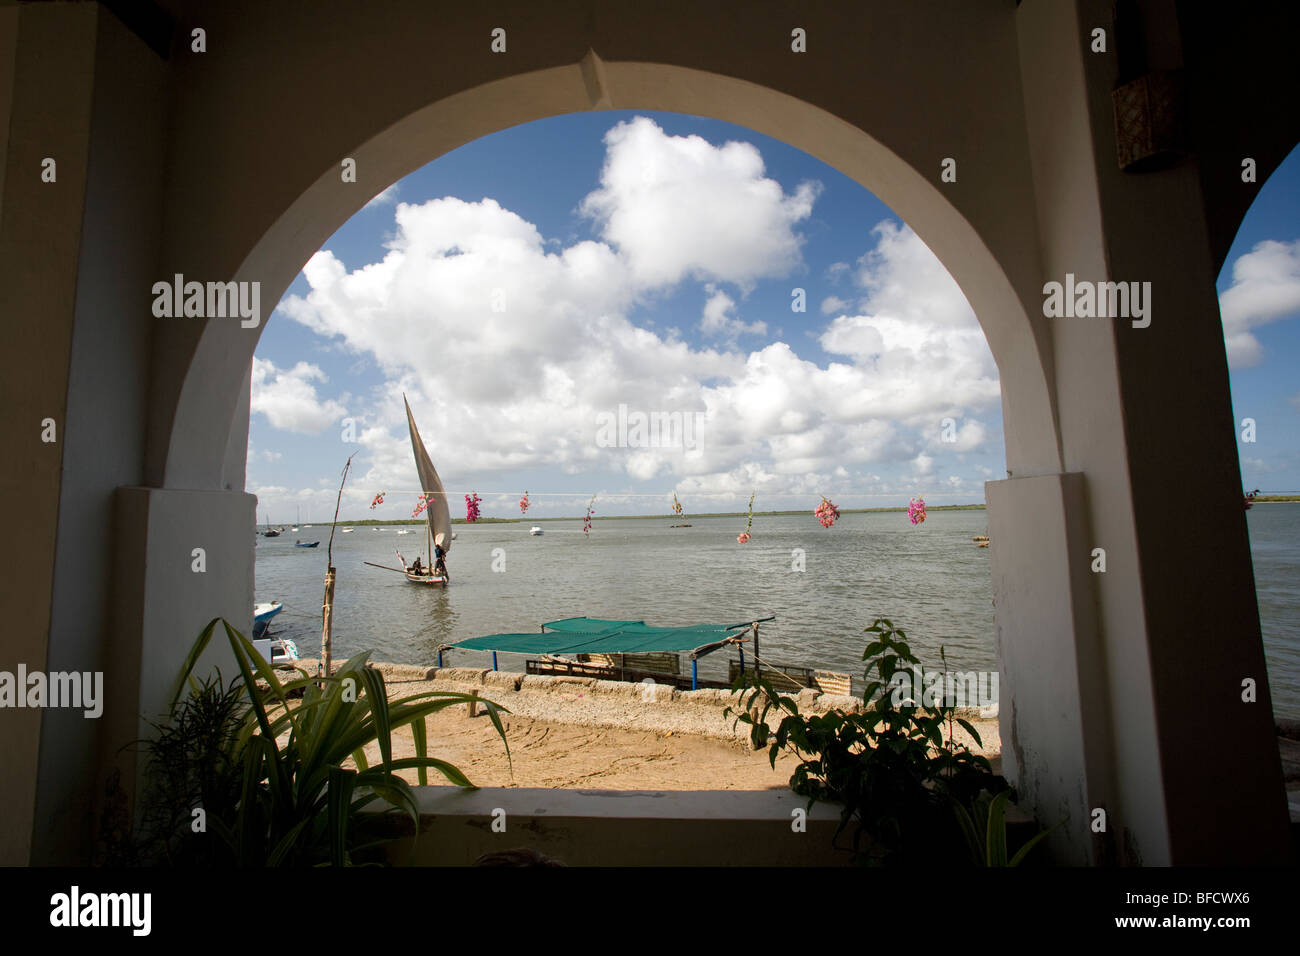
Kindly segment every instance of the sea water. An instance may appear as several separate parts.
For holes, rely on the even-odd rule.
[[[996,671],[989,548],[978,548],[971,538],[988,533],[985,511],[931,511],[925,523],[913,527],[904,512],[845,514],[828,530],[809,515],[755,516],[751,542],[737,544],[745,518],[660,517],[593,521],[590,536],[582,534],[582,519],[460,525],[447,562],[453,583],[448,589],[411,585],[398,573],[367,566],[364,561],[400,567],[395,548],[409,561],[423,551],[424,531],[398,537],[394,525],[376,533],[366,526],[334,538],[334,564],[337,570],[333,626],[335,660],[369,649],[374,660],[433,665],[439,645],[498,632],[535,633],[545,621],[578,616],[642,620],[653,625],[736,624],[775,614],[760,630],[760,653],[765,661],[851,673],[860,690],[867,628],[879,616],[900,625],[925,668],[940,667],[940,647],[953,671]],[[1300,718],[1300,503],[1261,503],[1247,514],[1275,715]],[[286,609],[273,621],[273,632],[296,640],[305,656],[317,654],[329,527],[315,526],[320,548],[298,549],[287,539],[257,539],[256,601],[283,601]],[[729,650],[701,659],[700,677],[725,680]],[[452,651],[445,664],[490,668],[490,652]],[[500,653],[501,669],[522,671],[525,657]],[[543,536],[528,535],[534,522],[544,529]]]

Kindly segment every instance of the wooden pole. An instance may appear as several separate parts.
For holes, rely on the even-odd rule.
[[[331,657],[332,611],[336,572],[334,567],[329,567],[326,575],[323,608],[323,617],[321,643],[321,676],[330,677],[332,662]]]
[[[755,670],[756,677],[761,677],[761,662],[759,656],[759,626],[758,622],[753,622],[751,626],[754,646]]]
[[[347,460],[342,474],[327,552],[327,571],[323,604],[322,634],[321,639],[322,644],[320,668],[321,672],[320,676],[329,677],[331,672],[332,609],[336,575],[336,570],[332,563],[332,547],[341,501],[341,497],[354,452]]]

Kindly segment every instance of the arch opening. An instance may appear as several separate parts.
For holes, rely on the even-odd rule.
[[[1039,317],[1031,318],[1022,304],[1038,291],[1024,263],[1017,263],[1019,285],[1013,283],[979,234],[929,179],[881,142],[825,111],[780,92],[735,79],[676,66],[601,63],[608,99],[620,108],[686,113],[734,123],[783,141],[836,168],[882,200],[916,231],[956,280],[981,323],[1002,380],[1008,472],[1016,475],[1051,474],[1060,470],[1060,448],[1050,384],[1050,341]],[[373,195],[445,152],[485,135],[529,121],[593,108],[582,63],[498,80],[430,104],[379,133],[352,152],[360,178],[360,192],[341,182],[338,166],[332,165],[290,203],[244,255],[235,280],[262,282],[263,301],[277,301],[311,255]],[[247,373],[263,324],[251,334],[229,323],[207,323],[181,390],[168,441],[164,478],[166,487],[205,488],[243,486]],[[212,440],[216,434],[229,436],[227,443]]]

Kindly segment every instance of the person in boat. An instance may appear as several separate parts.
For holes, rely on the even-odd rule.
[[[414,562],[409,570],[418,575],[424,574],[424,570],[418,555]]]
[[[436,573],[449,580],[445,560],[446,550],[440,545],[435,543],[435,564],[434,569]]]

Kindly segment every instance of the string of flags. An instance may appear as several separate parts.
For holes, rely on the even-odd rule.
[[[828,498],[822,495],[821,502],[812,512],[824,528],[831,528],[840,517],[840,509]],[[926,504],[923,497],[915,495],[910,502],[906,512],[912,525],[922,524],[926,519]],[[464,495],[466,506],[466,522],[473,523],[479,521],[482,498],[476,492]],[[751,494],[747,509],[747,523],[744,531],[737,536],[738,543],[745,544],[752,539],[755,493]],[[420,493],[411,517],[418,517],[424,512],[435,497],[435,493]],[[583,531],[589,538],[596,497],[594,493],[588,502],[584,519]],[[671,493],[673,515],[684,516],[684,509],[675,491]],[[519,501],[520,512],[525,515],[531,505],[531,492],[525,491]],[[383,504],[388,493],[380,490],[373,498],[370,504],[371,511]],[[571,496],[575,493],[543,493],[553,496]],[[1250,506],[1252,496],[1247,496],[1247,507]]]

